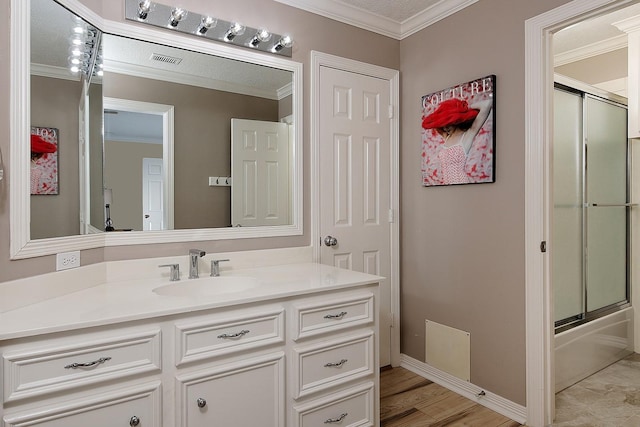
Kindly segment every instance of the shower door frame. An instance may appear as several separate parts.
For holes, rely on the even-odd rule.
[[[631,183],[631,148],[627,132],[626,145],[626,169],[625,198],[627,207],[625,214],[626,243],[625,300],[607,305],[591,311],[588,310],[588,274],[587,270],[588,264],[587,256],[588,246],[587,228],[588,222],[588,209],[597,206],[587,206],[590,202],[587,198],[588,181],[586,172],[587,168],[588,135],[585,131],[585,126],[587,113],[586,104],[587,97],[622,108],[628,111],[628,107],[623,98],[609,92],[603,91],[567,77],[555,74],[554,79],[554,91],[559,90],[580,96],[583,105],[581,121],[583,131],[581,137],[582,163],[581,169],[582,177],[581,181],[582,187],[582,214],[581,218],[582,224],[582,311],[577,315],[554,321],[554,329],[556,334],[624,309],[631,306],[631,282],[630,273],[631,238],[630,229],[631,225],[629,204]]]

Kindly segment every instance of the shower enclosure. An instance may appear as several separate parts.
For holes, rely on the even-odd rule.
[[[553,183],[552,254],[552,275],[556,337],[556,391],[561,390],[629,354],[632,347],[632,312],[630,308],[629,261],[630,252],[629,149],[627,134],[627,109],[623,99],[613,95],[599,96],[568,86],[556,84],[554,95]]]

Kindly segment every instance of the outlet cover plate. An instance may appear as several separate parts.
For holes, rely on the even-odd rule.
[[[73,252],[58,253],[56,256],[56,271],[64,270],[74,268],[80,267],[80,251],[71,251]]]

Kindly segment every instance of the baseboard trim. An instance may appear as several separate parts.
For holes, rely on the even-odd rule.
[[[447,373],[404,354],[400,355],[400,366],[413,372],[421,376],[486,407],[511,419],[522,424],[526,423],[527,414],[526,407],[515,403],[500,396],[485,390],[483,396],[478,395],[483,389],[469,382],[464,381]]]

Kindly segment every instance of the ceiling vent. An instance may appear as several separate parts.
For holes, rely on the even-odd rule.
[[[151,58],[151,60],[157,61],[169,64],[176,65],[180,64],[182,60],[182,58],[178,58],[165,55],[156,53],[152,53]]]

